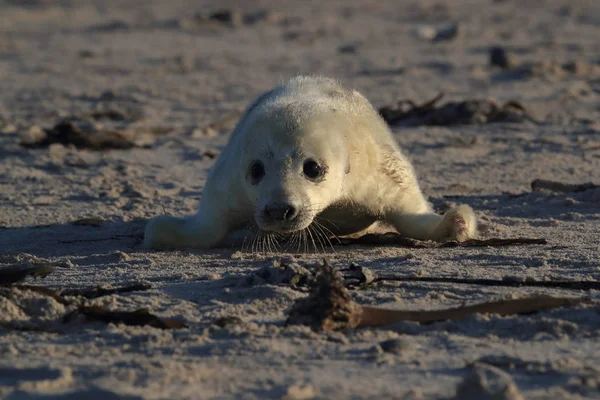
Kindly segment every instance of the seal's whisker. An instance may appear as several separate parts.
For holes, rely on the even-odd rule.
[[[315,252],[319,251],[318,250],[318,249],[313,236],[311,226],[309,225],[306,229],[307,233],[309,236],[313,246]]]
[[[318,221],[322,219],[320,218],[314,220],[316,221],[313,221],[315,225],[322,229],[324,232],[324,234],[327,233],[336,240],[339,242],[337,243],[341,243],[341,241],[338,236],[323,224]]]
[[[321,246],[322,252],[324,253],[326,252],[325,247],[322,240],[321,236],[314,225],[310,224],[312,225],[308,227],[310,233],[312,231],[317,240],[317,244]],[[317,245],[314,245],[314,241],[313,239],[313,244],[315,247],[315,251],[318,252],[319,250]]]
[[[335,249],[329,237],[326,233],[327,228],[324,227],[316,221],[314,223],[315,229],[319,231],[321,236],[321,237],[326,241],[335,253]],[[340,240],[337,236],[333,235],[338,241]]]

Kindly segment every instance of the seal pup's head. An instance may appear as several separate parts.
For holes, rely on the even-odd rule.
[[[304,230],[312,224],[318,214],[339,199],[342,195],[345,175],[348,171],[347,147],[345,141],[345,132],[352,127],[350,120],[335,108],[335,104],[321,93],[303,93],[303,96],[285,96],[266,101],[256,106],[251,117],[246,122],[241,161],[243,174],[243,182],[248,198],[254,208],[254,220],[261,231],[289,234]]]

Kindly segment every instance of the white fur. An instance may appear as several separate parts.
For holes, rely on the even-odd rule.
[[[145,246],[151,248],[207,248],[219,245],[229,232],[254,223],[264,230],[280,232],[303,231],[316,221],[322,235],[328,229],[339,236],[361,231],[376,221],[384,221],[393,225],[400,234],[417,239],[441,241],[454,240],[464,241],[476,236],[476,219],[470,207],[463,205],[449,211],[443,216],[435,214],[421,192],[412,166],[396,144],[388,127],[368,101],[358,91],[347,91],[335,80],[313,77],[297,77],[257,98],[248,108],[236,127],[226,148],[220,156],[208,177],[198,213],[186,218],[161,216],[150,221],[145,230]],[[300,211],[295,220],[274,223],[264,220],[264,206],[282,203],[291,205]],[[317,160],[328,169],[321,182],[314,182],[303,176],[303,164],[309,158]],[[248,177],[250,167],[257,159],[263,163],[266,172],[259,184],[251,184]],[[311,232],[317,234],[318,227]]]

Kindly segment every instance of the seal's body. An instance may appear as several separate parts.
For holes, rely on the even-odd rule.
[[[208,248],[218,245],[230,231],[250,226],[258,227],[261,232],[284,238],[300,234],[320,237],[332,234],[340,236],[359,232],[377,221],[387,222],[403,235],[417,239],[441,241],[470,239],[476,235],[476,220],[471,208],[464,205],[450,210],[442,216],[435,214],[421,192],[412,166],[397,146],[388,127],[368,101],[358,91],[346,91],[335,80],[311,77],[297,77],[257,98],[247,109],[235,129],[229,142],[208,177],[198,213],[188,218],[161,216],[150,221],[145,231],[145,246],[152,248]]]

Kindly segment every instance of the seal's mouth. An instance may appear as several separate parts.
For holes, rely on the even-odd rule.
[[[313,221],[313,217],[300,215],[292,221],[277,221],[267,220],[263,218],[259,217],[255,217],[256,224],[261,231],[269,233],[275,233],[287,235],[302,231],[309,227]]]

